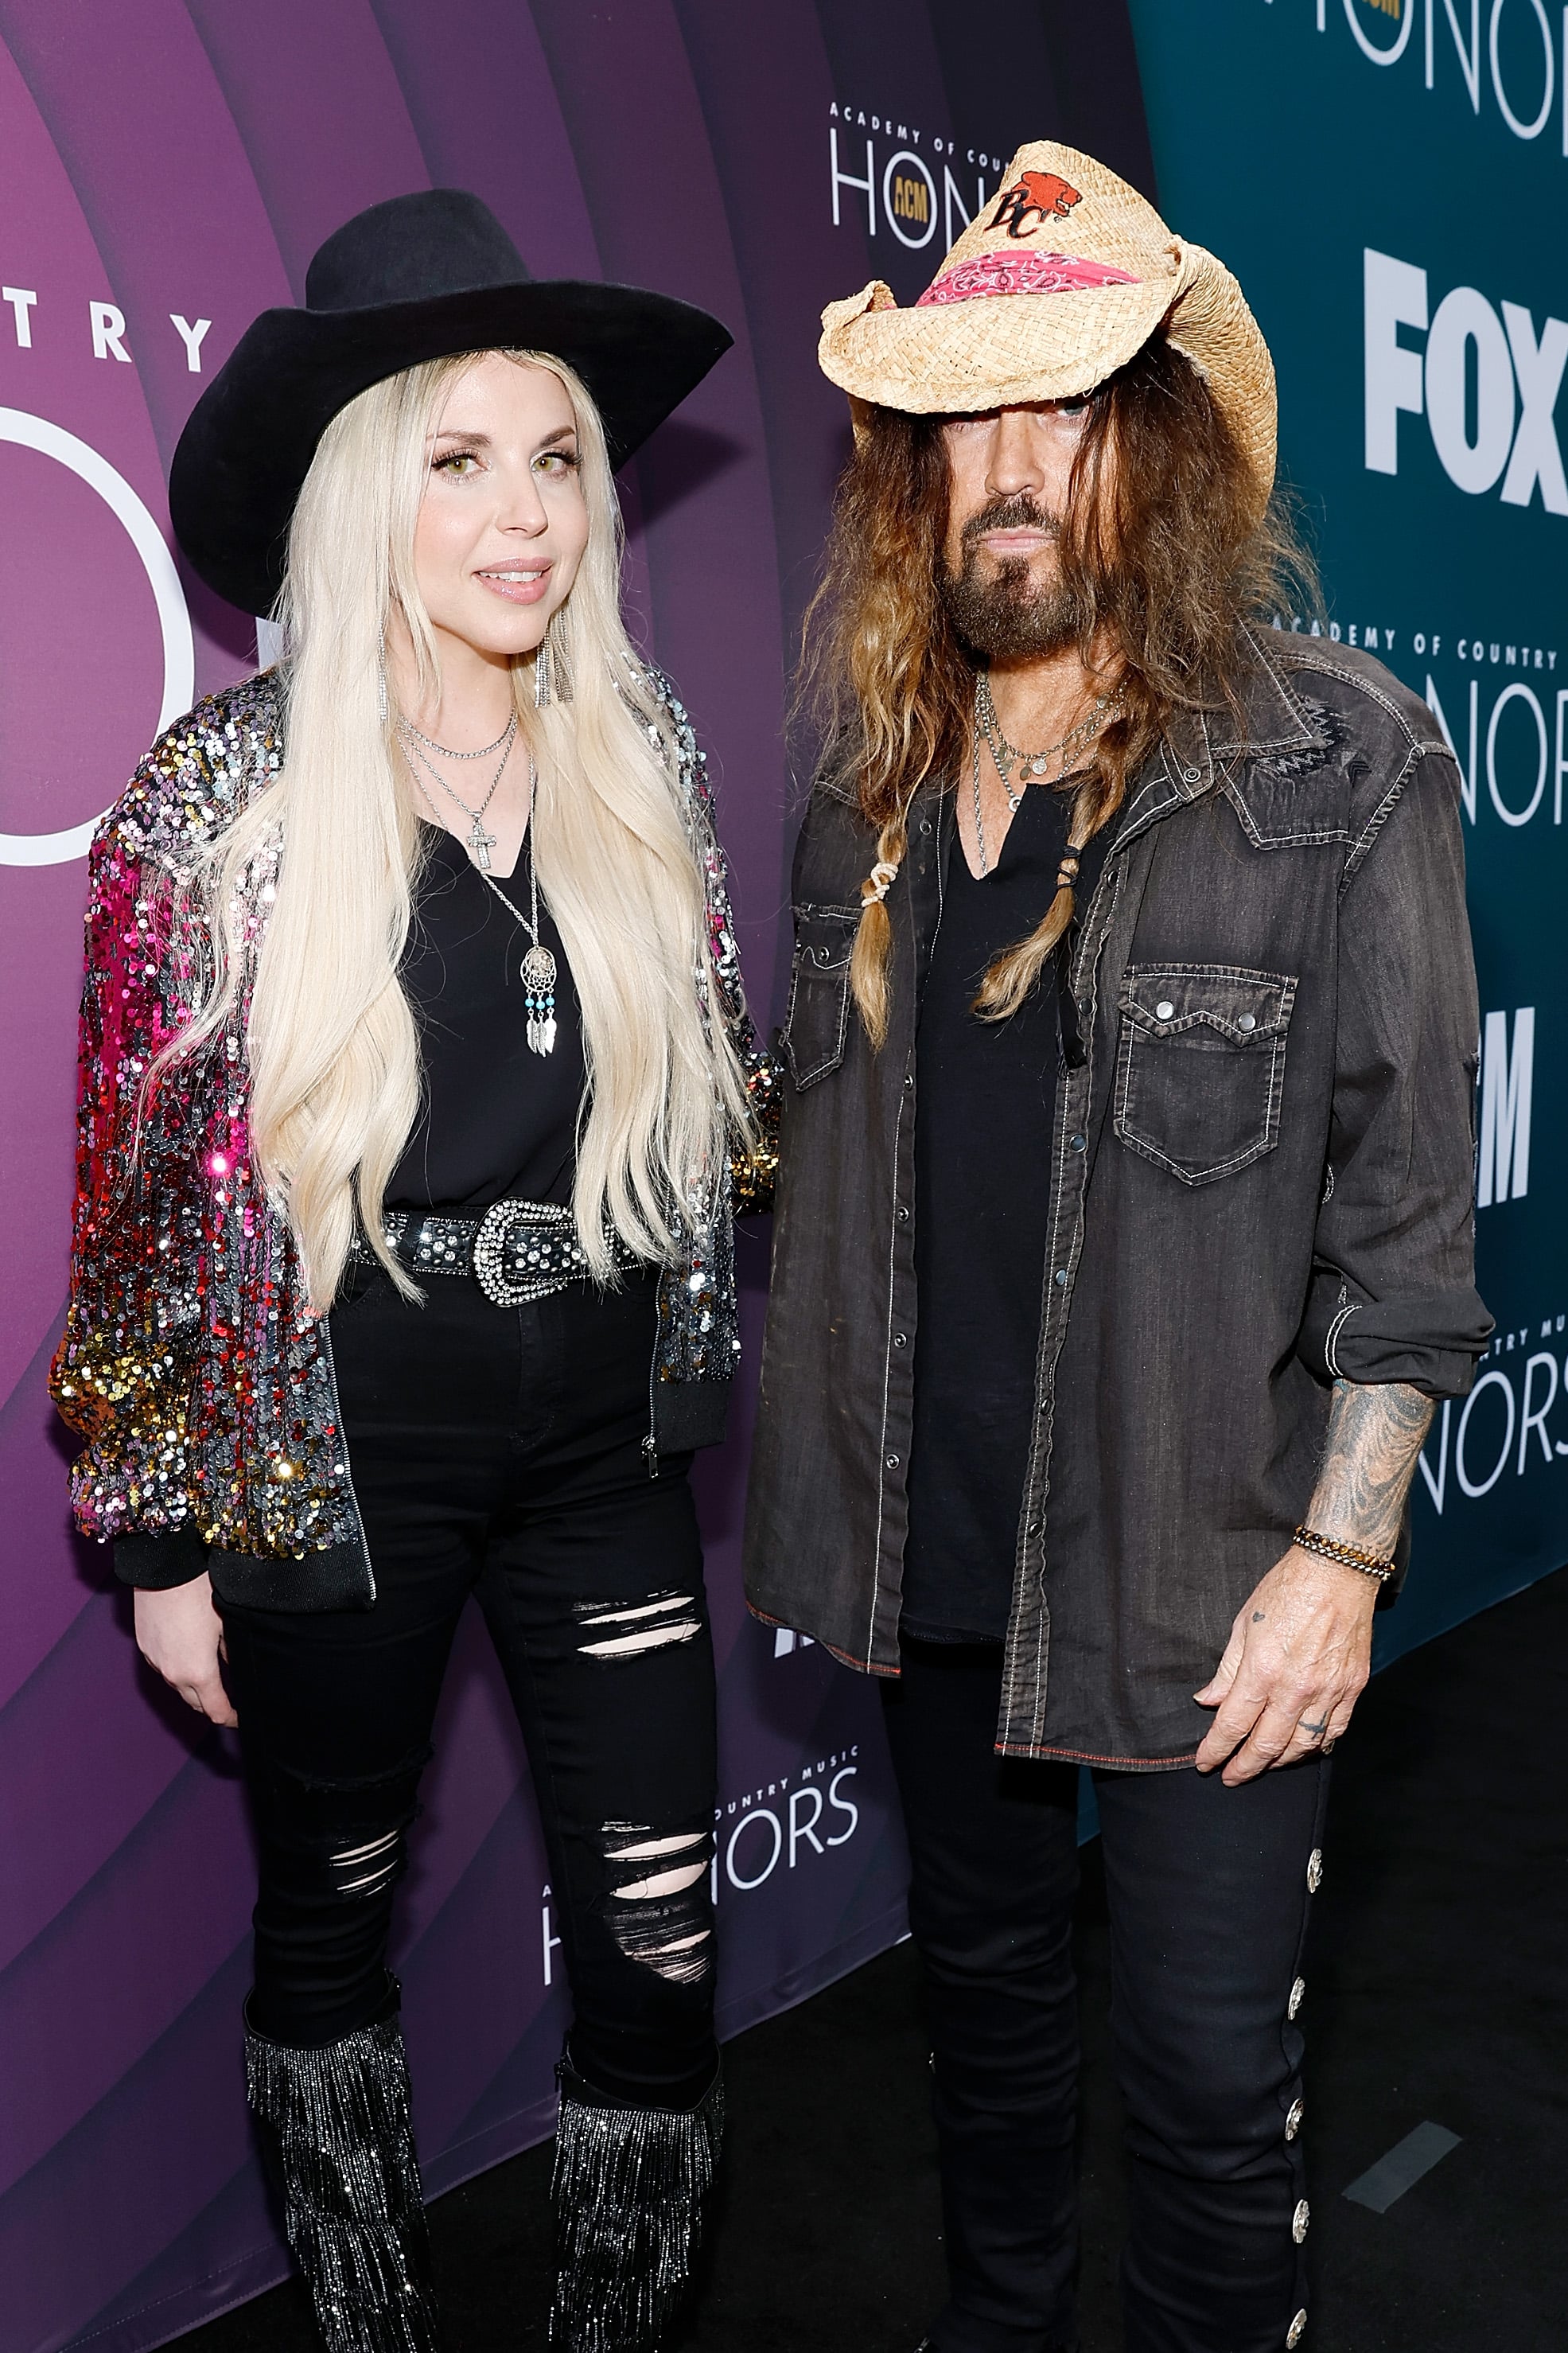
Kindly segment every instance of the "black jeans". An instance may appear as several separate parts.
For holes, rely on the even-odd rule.
[[[571,2060],[594,2090],[631,2105],[687,2107],[703,2096],[715,2070],[710,1883],[716,1773],[713,1659],[687,1457],[665,1458],[652,1478],[644,1453],[657,1310],[651,1276],[605,1294],[581,1282],[521,1309],[498,1309],[466,1278],[430,1278],[424,1306],[405,1305],[379,1272],[331,1320],[345,1440],[378,1591],[371,1609],[306,1614],[225,1607],[228,1669],[260,1850],[252,2024],[268,2039],[301,2047],[335,2042],[384,2010],[392,1904],[455,1627],[468,1595],[479,1598],[514,1701],[531,1761],[574,2010]]]
[[[1309,1901],[1309,1860],[1320,1840],[1328,1769],[1316,1758],[1232,1789],[1194,1771],[1096,1774],[1112,1942],[1112,2025],[1131,2175],[1130,2241],[1121,2263],[1128,2353],[1278,2353],[1304,2299],[1300,2113],[1301,2036],[1293,2014]],[[906,1642],[900,1683],[886,1686],[888,1726],[913,1860],[910,1920],[927,1978],[951,2299],[931,2335],[938,2353],[1051,2353],[1075,2343],[1077,2018],[1070,1936],[1077,1883],[1077,1767],[996,1757],[1001,1646]]]

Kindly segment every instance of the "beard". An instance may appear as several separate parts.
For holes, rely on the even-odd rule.
[[[1035,528],[1051,533],[1059,550],[1060,524],[1026,495],[994,501],[963,525],[958,568],[943,556],[938,586],[949,620],[967,650],[989,661],[1037,659],[1056,655],[1082,641],[1093,628],[1095,617],[1088,594],[1056,576],[1041,584],[1033,577],[1027,559],[1016,558],[996,564],[977,543],[983,534],[1001,529]]]

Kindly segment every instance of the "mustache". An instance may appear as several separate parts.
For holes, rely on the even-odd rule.
[[[960,543],[966,552],[972,550],[981,537],[994,531],[1014,529],[1037,529],[1056,539],[1060,539],[1061,519],[1047,512],[1029,495],[1022,493],[1011,497],[996,499],[963,523]]]

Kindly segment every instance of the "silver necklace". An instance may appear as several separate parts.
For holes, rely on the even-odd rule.
[[[972,728],[972,768],[973,810],[981,877],[990,872],[984,826],[981,785],[980,742],[984,732],[1012,815],[1016,816],[1022,804],[1022,792],[1015,793],[1010,783],[1008,771],[996,757],[986,720],[989,704],[989,692],[984,672],[977,673],[975,696],[975,723]]]
[[[555,1008],[556,958],[540,937],[540,900],[531,830],[538,773],[531,756],[529,770],[529,803],[523,846],[529,866],[531,919],[524,916],[488,871],[488,857],[475,871],[531,938],[521,961],[520,974],[526,990],[526,1042],[530,1050],[543,1058],[552,1052],[557,1034]]]
[[[424,733],[400,712],[399,724],[427,748],[448,759],[468,761],[482,759],[499,751],[504,744],[508,744],[516,725],[515,712],[505,730],[490,744],[473,751],[459,751],[447,746]]]
[[[976,677],[975,714],[1015,815],[1022,798],[1014,793],[1009,780],[1015,764],[1020,764],[1025,783],[1045,779],[1053,762],[1059,762],[1059,774],[1065,774],[1074,755],[1090,744],[1106,724],[1125,696],[1122,685],[1098,698],[1089,714],[1058,742],[1034,753],[1011,744],[1001,731],[996,716],[987,672],[981,670]]]
[[[980,731],[976,729],[972,732],[973,752],[973,809],[981,876],[984,877],[990,871],[985,840],[982,807],[980,757]],[[1015,814],[1019,804],[1008,794]],[[1008,790],[1004,777],[1004,789]]]
[[[485,749],[489,753],[500,748],[501,757],[489,786],[477,809],[470,807],[443,777],[419,748],[421,742],[428,742],[399,713],[398,726],[405,749],[442,793],[471,821],[466,846],[473,861],[487,876],[490,864],[490,852],[497,844],[497,837],[486,830],[483,820],[507,765],[518,726],[515,712],[501,737]]]

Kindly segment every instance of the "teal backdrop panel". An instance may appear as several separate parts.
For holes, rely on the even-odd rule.
[[[1325,612],[1277,617],[1371,649],[1437,712],[1463,770],[1471,920],[1482,1009],[1477,1111],[1479,1283],[1500,1327],[1469,1399],[1441,1408],[1415,1482],[1413,1567],[1405,1595],[1382,1623],[1384,1661],[1568,1559],[1568,1247],[1561,1208],[1568,1116],[1564,1075],[1568,848],[1568,512],[1560,405],[1568,336],[1568,12],[1532,0],[1132,0],[1131,11],[1162,208],[1177,233],[1212,247],[1237,272],[1271,344],[1279,375],[1282,466],[1323,569]]]

